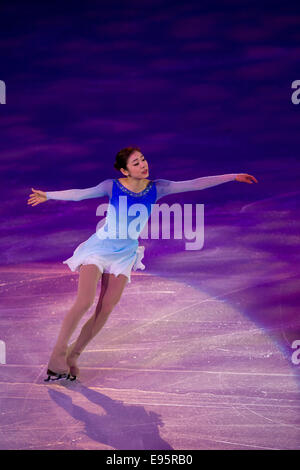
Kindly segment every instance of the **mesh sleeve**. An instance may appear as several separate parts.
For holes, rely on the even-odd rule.
[[[108,179],[103,181],[96,186],[84,189],[73,189],[58,191],[54,191],[46,192],[47,199],[59,200],[80,201],[84,199],[96,198],[106,196],[111,197],[112,187],[112,179]]]
[[[159,199],[166,195],[183,192],[191,191],[200,190],[215,186],[230,181],[234,181],[238,173],[234,174],[230,174],[218,175],[214,176],[202,177],[190,180],[182,181],[172,181],[164,179],[159,179],[155,180],[157,191],[157,199]]]

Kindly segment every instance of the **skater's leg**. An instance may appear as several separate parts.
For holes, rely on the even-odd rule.
[[[104,273],[102,276],[102,286],[98,303],[94,313],[90,319],[85,323],[77,339],[70,347],[70,355],[68,355],[73,362],[74,367],[76,360],[89,342],[95,337],[105,324],[111,312],[120,299],[128,280],[127,276],[121,274],[116,277],[112,274]]]
[[[64,318],[61,328],[48,365],[49,369],[56,371],[67,370],[66,358],[67,344],[71,336],[83,315],[93,304],[96,292],[98,282],[101,276],[101,273],[99,269],[96,265],[82,265],[80,270],[77,296],[75,302]]]
[[[84,325],[81,330],[79,337],[68,347],[67,354],[67,363],[70,368],[70,374],[75,377],[79,375],[79,369],[77,366],[77,360],[79,356],[82,351],[79,352],[77,347],[75,347],[77,341],[81,336],[81,341],[87,336],[89,339],[90,335],[90,329],[94,321],[94,314]],[[107,289],[109,278],[109,273],[103,273],[101,277],[101,289],[99,298],[95,312],[101,308],[102,300]]]

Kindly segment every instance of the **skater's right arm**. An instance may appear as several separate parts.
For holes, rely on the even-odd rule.
[[[45,192],[38,190],[34,190],[32,187],[33,194],[31,194],[27,204],[35,205],[50,199],[57,200],[80,201],[86,199],[107,196],[111,197],[112,179],[108,179],[103,181],[96,186],[84,189],[73,189],[58,191],[49,191]]]

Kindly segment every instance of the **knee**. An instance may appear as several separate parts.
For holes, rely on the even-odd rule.
[[[103,299],[101,306],[101,313],[106,314],[112,313],[111,312],[118,302],[117,301],[113,301],[110,299]]]
[[[77,298],[75,304],[77,309],[82,312],[85,312],[90,309],[93,303],[93,300],[91,299],[85,299]]]

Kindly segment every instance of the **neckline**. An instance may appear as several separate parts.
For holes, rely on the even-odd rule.
[[[150,180],[145,189],[139,192],[135,192],[130,190],[126,187],[116,178],[115,180],[118,185],[122,189],[126,192],[132,195],[137,196],[143,195],[146,191],[147,193],[151,187],[154,181]]]

